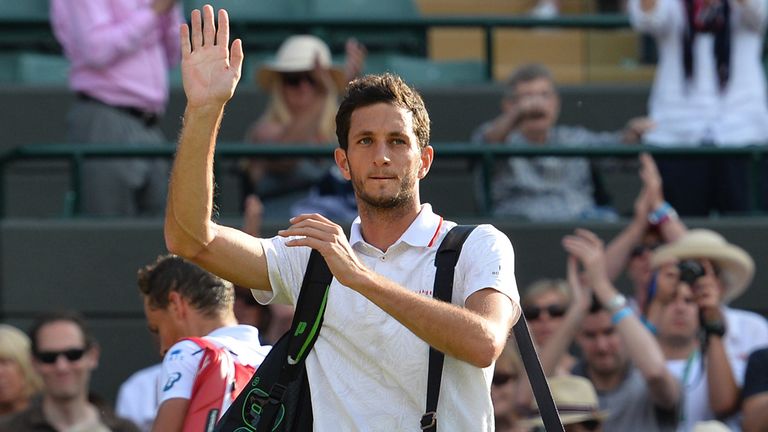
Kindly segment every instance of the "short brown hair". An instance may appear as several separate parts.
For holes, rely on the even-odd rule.
[[[506,80],[505,85],[505,97],[511,98],[515,96],[515,90],[519,84],[540,79],[544,79],[550,82],[554,88],[555,84],[554,79],[549,69],[545,65],[534,63],[522,65],[515,69]]]
[[[222,311],[231,310],[234,302],[234,289],[231,283],[215,275],[180,257],[173,255],[159,256],[156,262],[138,270],[138,284],[139,290],[146,298],[150,307],[154,309],[166,309],[169,304],[169,295],[171,291],[177,292],[188,301],[195,308],[207,316],[211,317],[219,315]]]
[[[348,146],[348,138],[352,113],[359,108],[381,103],[386,103],[406,109],[413,114],[414,126],[414,131],[420,147],[424,148],[429,145],[430,131],[430,119],[422,98],[418,92],[409,86],[398,76],[388,73],[378,75],[369,75],[356,79],[348,85],[346,94],[340,105],[336,117],[336,133],[339,144],[342,149],[347,150]]]

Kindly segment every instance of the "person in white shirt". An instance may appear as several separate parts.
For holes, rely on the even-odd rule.
[[[199,371],[204,350],[195,342],[181,339],[192,337],[201,337],[220,347],[225,347],[236,363],[257,368],[272,347],[260,345],[258,330],[252,326],[238,324],[233,312],[234,288],[232,284],[177,256],[167,255],[158,258],[156,262],[140,270],[138,276],[138,287],[143,296],[145,313],[150,331],[158,335],[163,362],[158,382],[157,397],[158,410],[151,431],[162,432],[182,431],[191,404],[193,386]],[[230,386],[226,386],[222,395],[220,415],[228,408],[233,399]]]
[[[637,30],[655,37],[659,58],[649,104],[649,113],[656,127],[643,136],[646,143],[660,147],[679,146],[698,147],[708,145],[728,148],[768,143],[768,100],[766,94],[766,80],[762,62],[763,42],[768,16],[768,4],[763,0],[630,0],[628,9],[631,23]],[[664,194],[681,215],[706,216],[713,210],[723,213],[746,211],[749,205],[747,158],[703,158],[658,159],[660,170],[664,179]]]
[[[351,228],[349,240],[340,226],[317,214],[305,214],[290,219],[290,226],[271,239],[259,239],[211,221],[212,167],[216,136],[226,103],[233,95],[244,59],[241,42],[235,39],[230,49],[228,15],[220,9],[216,29],[213,7],[192,11],[191,30],[182,26],[182,69],[188,102],[179,147],[171,177],[164,235],[168,248],[242,287],[252,288],[261,301],[295,302],[311,249],[321,252],[333,276],[322,330],[306,361],[312,399],[315,431],[361,430],[372,431],[411,430],[419,427],[425,408],[429,346],[446,354],[436,418],[442,430],[493,431],[494,419],[490,391],[494,363],[504,348],[511,327],[520,315],[519,299],[514,276],[514,252],[508,237],[490,225],[481,225],[470,234],[456,264],[451,304],[434,299],[435,254],[440,243],[454,222],[446,221],[419,200],[419,182],[427,175],[436,152],[429,144],[429,118],[421,97],[397,76],[386,74],[363,77],[350,83],[336,117],[336,131],[340,146],[334,153],[337,167],[354,188],[359,214]]]

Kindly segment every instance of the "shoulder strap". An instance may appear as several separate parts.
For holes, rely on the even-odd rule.
[[[554,402],[540,362],[532,341],[527,325],[525,317],[521,315],[517,322],[513,327],[514,334],[529,380],[532,389],[544,424],[546,432],[564,432],[557,408]]]
[[[298,298],[290,331],[291,337],[288,347],[288,364],[295,365],[304,361],[307,355],[312,348],[318,336],[322,324],[330,286],[333,276],[324,259],[318,251],[313,249],[311,253]]]
[[[458,260],[461,249],[466,239],[476,226],[472,225],[457,225],[446,234],[437,251],[435,259],[436,272],[433,293],[434,298],[451,303],[455,266]],[[436,413],[440,389],[444,358],[444,354],[430,346],[426,407],[426,411],[421,420],[421,430],[436,432],[437,429],[437,420]]]
[[[268,393],[268,399],[262,407],[259,423],[260,427],[271,427],[279,413],[279,409],[291,381],[302,371],[307,355],[311,350],[319,334],[327,302],[330,286],[333,276],[321,254],[313,249],[311,253],[296,305],[291,327],[288,334],[288,343],[285,360],[276,379]]]

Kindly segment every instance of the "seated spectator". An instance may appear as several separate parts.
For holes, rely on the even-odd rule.
[[[287,143],[329,146],[335,142],[335,115],[338,105],[338,95],[344,91],[346,84],[362,70],[365,54],[364,47],[352,39],[346,43],[347,61],[345,69],[332,66],[329,47],[319,38],[309,35],[297,35],[289,38],[280,46],[275,60],[260,69],[256,79],[260,86],[270,94],[269,104],[266,110],[251,127],[246,136],[247,141],[259,144],[272,144]],[[333,176],[333,159],[288,158],[265,160],[255,159],[248,161],[244,183],[245,193],[258,195],[272,216],[297,212],[288,208],[298,199],[305,197],[311,186],[319,184],[318,188],[313,189],[309,198],[323,206],[323,214],[334,219],[351,220],[357,215],[351,188],[340,176]]]
[[[653,158],[648,154],[639,155],[640,167],[639,175],[642,181],[642,188],[635,201],[633,220],[606,246],[606,264],[610,279],[615,280],[625,269],[632,288],[632,296],[629,300],[630,306],[640,315],[646,314],[649,300],[649,289],[655,282],[655,276],[652,270],[650,261],[653,250],[665,243],[676,240],[685,234],[687,229],[671,205],[664,200],[662,181]]]
[[[5,324],[0,324],[0,419],[26,409],[29,405],[31,400],[42,388],[42,382],[32,365],[30,345],[30,340],[23,332],[12,326]]]
[[[515,157],[506,159],[500,166],[496,167],[492,188],[493,213],[498,216],[517,216],[539,221],[544,220],[599,219],[614,220],[617,216],[615,211],[598,205],[595,200],[595,187],[589,160],[585,158],[536,157],[532,158]],[[560,102],[554,81],[548,69],[541,65],[532,64],[519,67],[507,80],[505,94],[501,102],[502,113],[494,119],[482,125],[473,133],[472,142],[519,147],[557,145],[579,147],[635,142],[648,126],[644,119],[631,120],[624,132],[592,132],[584,128],[556,125],[560,108]]]
[[[743,293],[749,285],[754,274],[754,262],[749,254],[741,248],[728,242],[719,234],[710,230],[697,229],[689,231],[677,241],[658,248],[652,256],[652,266],[659,267],[665,263],[691,260],[706,269],[710,262],[714,271],[707,273],[707,280],[716,285],[719,305],[719,313],[715,313],[704,325],[723,333],[725,346],[733,373],[739,387],[742,385],[748,357],[755,350],[768,345],[768,324],[763,317],[755,313],[729,307],[728,303]],[[664,292],[660,283],[656,295],[665,298],[670,296],[670,292]]]
[[[728,360],[721,333],[707,325],[708,320],[722,320],[720,314],[718,288],[715,282],[714,269],[710,262],[706,260],[704,268],[706,272],[695,278],[689,276],[684,267],[679,268],[675,263],[666,264],[671,272],[678,273],[671,297],[663,301],[656,325],[658,332],[658,340],[666,359],[667,367],[680,382],[683,390],[683,402],[678,430],[683,431],[692,431],[696,422],[725,418],[736,412],[739,402],[739,390]],[[700,343],[699,339],[700,330],[703,330],[704,340]]]
[[[744,380],[744,386],[742,392],[743,401],[742,406],[743,419],[742,426],[744,432],[753,432],[764,431],[768,423],[768,348],[763,348],[753,352],[749,358]]]
[[[577,376],[565,375],[553,377],[548,380],[553,399],[557,408],[563,425],[566,432],[596,432],[609,431],[614,429],[603,428],[607,413],[601,409],[595,389],[588,379]],[[538,427],[543,431],[543,420],[538,415],[522,423],[524,425]],[[532,411],[538,412],[535,403]]]
[[[259,366],[271,347],[260,345],[258,331],[254,326],[238,325],[233,312],[234,290],[232,284],[179,257],[170,255],[159,257],[156,262],[140,270],[138,276],[139,289],[144,299],[144,307],[149,329],[159,336],[160,353],[164,356],[160,380],[163,384],[158,399],[159,408],[152,430],[166,432],[181,431],[185,424],[192,397],[193,388],[204,350],[193,341],[180,339],[191,337],[203,337],[216,345],[226,347],[236,362],[255,368]],[[209,397],[220,399],[221,415],[229,406],[236,395],[226,388],[224,394]]]
[[[138,432],[139,430],[133,423],[115,416],[110,409],[89,396],[90,378],[99,361],[99,347],[82,316],[74,312],[53,312],[44,315],[35,321],[30,330],[30,335],[33,364],[43,381],[42,397],[33,401],[28,408],[12,417],[0,426],[2,432],[73,431],[104,432]]]
[[[681,399],[681,391],[678,382],[667,369],[662,351],[654,337],[627,305],[627,299],[616,291],[608,277],[602,243],[596,235],[581,228],[563,239],[563,246],[569,254],[569,269],[574,269],[577,260],[583,267],[584,281],[575,278],[571,281],[574,291],[583,290],[586,298],[590,297],[589,289],[594,290],[595,304],[588,308],[576,330],[576,341],[584,358],[573,370],[574,374],[588,378],[596,388],[601,409],[608,411],[609,415],[605,422],[605,430],[650,431],[674,431],[677,425],[677,409]],[[562,325],[558,335],[553,336],[551,345],[558,344],[561,353],[571,341],[561,335],[574,333],[574,326]]]
[[[653,37],[658,51],[656,74],[648,103],[650,116],[656,126],[643,137],[646,143],[661,147],[679,146],[732,148],[758,144],[763,145],[768,142],[768,101],[763,63],[763,42],[768,21],[768,9],[763,0],[629,0],[628,8],[630,20],[634,28]],[[750,162],[748,157],[688,157],[682,158],[659,158],[658,163],[664,182],[664,194],[682,216],[707,216],[713,211],[723,214],[743,212],[749,209],[749,184]]]

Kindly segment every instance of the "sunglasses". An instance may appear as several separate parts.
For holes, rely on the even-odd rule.
[[[80,360],[84,355],[88,348],[80,348],[78,349],[71,349],[63,351],[43,351],[35,353],[35,357],[41,362],[47,364],[51,364],[56,363],[59,357],[63,355],[69,362],[74,362]]]
[[[545,311],[552,318],[557,318],[562,317],[566,313],[566,309],[563,305],[557,304],[551,304],[544,307],[532,306],[528,306],[523,308],[523,313],[526,319],[530,321],[532,320],[536,320],[540,317],[542,312]]]
[[[492,379],[492,385],[496,386],[500,386],[504,385],[510,381],[511,380],[516,378],[516,375],[508,373],[498,372],[496,373],[495,373]]]
[[[313,87],[316,83],[314,79],[311,74],[304,72],[294,72],[292,73],[285,73],[281,74],[281,79],[284,85],[291,87],[299,87],[304,80]]]

